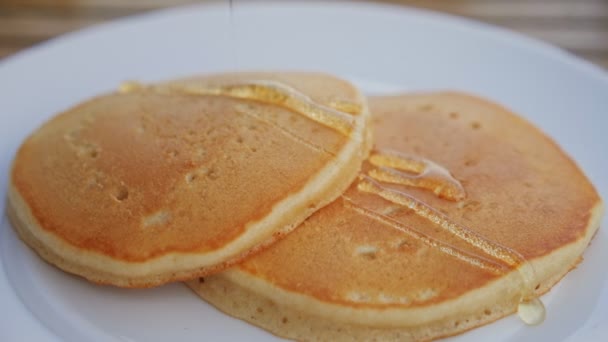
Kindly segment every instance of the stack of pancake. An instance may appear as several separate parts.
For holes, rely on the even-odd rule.
[[[536,128],[504,108],[484,100],[460,93],[408,94],[365,98],[354,85],[329,75],[313,73],[242,73],[205,76],[153,84],[125,83],[114,93],[100,96],[57,115],[28,137],[19,149],[12,166],[7,211],[19,236],[47,262],[96,283],[127,287],[151,287],[182,280],[199,295],[219,309],[283,337],[301,340],[428,340],[460,333],[518,311],[524,323],[537,324],[545,318],[543,305],[538,299],[575,266],[599,225],[603,203],[592,185],[572,160]]]

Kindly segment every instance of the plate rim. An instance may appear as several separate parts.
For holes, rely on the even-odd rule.
[[[276,0],[265,0],[238,4],[244,10],[257,9],[269,5],[287,8],[304,6],[311,10],[318,8],[322,5],[337,8],[346,4],[358,10],[372,10],[397,12],[401,15],[407,16],[416,15],[431,23],[456,26],[464,30],[499,40],[501,44],[515,46],[541,54],[545,57],[556,59],[586,76],[599,80],[608,89],[608,71],[565,50],[540,40],[509,29],[451,14],[437,12],[429,10],[395,4],[365,2],[333,1],[328,4],[318,0],[307,2],[283,2]],[[29,58],[36,58],[36,54],[47,49],[60,48],[64,44],[73,44],[72,40],[77,40],[97,32],[104,32],[107,28],[123,25],[131,25],[135,22],[146,20],[152,21],[160,17],[171,16],[188,11],[203,11],[209,8],[218,7],[223,8],[227,5],[217,2],[191,4],[155,10],[143,13],[126,16],[60,35],[40,43],[0,60],[0,74],[17,64]],[[9,296],[16,298],[19,303],[30,315],[31,323],[40,325],[43,333],[36,337],[48,340],[54,340],[58,338],[44,323],[36,319],[34,314],[25,305],[13,288],[6,272],[5,260],[0,260],[0,282],[5,282],[12,292],[8,293],[0,290],[0,299]],[[1,190],[6,192],[8,180],[8,169],[3,164]],[[10,328],[10,319],[0,324],[3,329]],[[0,202],[0,206],[4,207],[6,199],[2,198]],[[9,310],[2,308],[0,314],[4,315]],[[32,329],[29,333],[36,333]],[[603,320],[608,321],[608,316]]]

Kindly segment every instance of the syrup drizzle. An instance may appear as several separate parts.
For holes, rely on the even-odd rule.
[[[369,171],[369,176],[376,180],[396,184],[416,187],[432,191],[436,196],[452,201],[459,201],[465,198],[466,194],[464,189],[460,182],[455,179],[446,169],[431,161],[423,158],[418,158],[393,151],[373,152],[369,159],[370,163],[377,167]],[[406,171],[407,173],[398,170]]]
[[[444,168],[432,161],[391,151],[377,151],[370,156],[369,162],[376,167],[370,170],[368,175],[361,175],[356,188],[363,192],[377,195],[396,204],[409,208],[418,215],[428,220],[482,252],[493,257],[518,270],[522,284],[520,301],[518,307],[518,316],[527,324],[534,325],[542,323],[545,317],[545,308],[534,292],[535,271],[532,265],[520,254],[506,247],[486,239],[464,226],[456,223],[427,204],[406,193],[385,187],[380,182],[411,186],[431,191],[438,197],[452,201],[460,201],[466,197],[466,193],[460,183]],[[330,107],[317,104],[305,95],[281,83],[269,81],[219,86],[203,86],[171,84],[146,86],[136,82],[125,82],[119,88],[119,92],[126,93],[145,90],[150,90],[162,93],[177,93],[193,95],[219,95],[270,103],[284,106],[345,135],[349,135],[355,126],[355,118],[344,113],[355,114],[360,113],[361,107],[356,104],[338,101],[331,102]],[[435,239],[429,237],[388,217],[357,205],[351,198],[343,195],[347,206],[369,217],[389,225],[432,247],[477,267],[494,272],[504,272],[504,268],[483,258],[458,250]]]
[[[405,185],[429,190],[439,197],[454,201],[462,200],[467,196],[462,185],[446,169],[437,164],[425,159],[401,154],[391,151],[380,151],[372,154],[369,159],[370,163],[377,167],[370,170],[368,175],[361,175],[357,184],[357,189],[362,192],[374,194],[393,203],[409,208],[416,214],[426,219],[462,240],[469,245],[517,270],[521,280],[521,295],[518,307],[518,314],[521,320],[530,325],[541,324],[545,317],[545,308],[534,292],[534,287],[536,276],[534,268],[522,255],[511,249],[494,242],[490,241],[468,228],[452,221],[446,216],[427,204],[406,193],[383,186],[378,182],[384,182]],[[411,236],[443,252],[458,258],[474,266],[493,271],[504,271],[499,268],[493,267],[479,258],[447,246],[391,219],[380,214],[356,206],[352,199],[344,198],[349,202],[348,206],[366,215],[407,233]],[[406,171],[413,174],[404,173],[398,170]]]
[[[288,137],[295,141],[300,143],[318,152],[324,153],[328,155],[335,156],[336,154],[328,150],[323,147],[313,143],[299,136],[293,132],[265,118],[262,112],[255,110],[246,105],[239,104],[235,106],[235,110],[239,113],[250,116],[276,129]]]
[[[391,226],[411,237],[423,243],[432,248],[436,248],[442,252],[450,255],[477,267],[487,270],[495,274],[502,274],[505,270],[503,266],[480,257],[460,250],[431,237],[409,226],[403,224],[396,220],[372,210],[370,210],[357,204],[355,200],[345,195],[341,196],[345,201],[345,206],[363,215]]]
[[[218,86],[206,86],[181,84],[145,85],[135,82],[125,82],[119,88],[119,92],[124,93],[146,90],[155,91],[161,93],[177,93],[191,95],[206,95],[227,96],[240,99],[245,99],[274,104],[282,106],[299,113],[318,123],[335,130],[348,137],[355,126],[355,120],[353,116],[330,107],[318,104],[309,97],[294,89],[281,83],[273,81],[256,81],[237,84]]]

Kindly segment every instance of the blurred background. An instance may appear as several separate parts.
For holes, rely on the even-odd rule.
[[[428,9],[465,17],[512,29],[548,42],[561,47],[608,70],[608,0],[376,0],[380,3],[389,3]],[[113,19],[169,7],[204,2],[188,0],[0,0],[0,60],[30,46],[62,34]],[[252,0],[232,0],[235,5]],[[346,7],[348,2],[344,1]]]

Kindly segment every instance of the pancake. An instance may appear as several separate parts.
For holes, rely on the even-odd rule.
[[[340,198],[315,213],[289,235],[268,249],[221,273],[187,283],[197,294],[222,311],[268,330],[276,335],[297,340],[428,340],[456,334],[493,321],[519,310],[520,316],[527,324],[539,324],[544,318],[544,307],[536,297],[546,292],[581,260],[581,255],[598,228],[603,204],[593,186],[570,158],[551,140],[530,124],[504,108],[479,98],[457,93],[432,93],[372,98],[369,103],[373,114],[375,146],[359,177]]]
[[[319,73],[239,73],[207,76],[149,85],[130,82],[123,84],[118,92],[94,98],[54,117],[31,135],[18,150],[11,171],[8,212],[20,237],[44,259],[66,271],[82,276],[93,282],[128,287],[150,287],[173,281],[190,279],[219,270],[270,244],[280,236],[287,233],[320,207],[336,199],[356,177],[369,151],[369,115],[364,97],[348,82]]]

